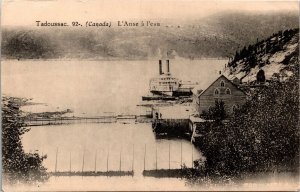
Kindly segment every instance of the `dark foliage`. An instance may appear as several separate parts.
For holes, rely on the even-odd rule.
[[[201,115],[200,116],[205,119],[208,120],[214,120],[218,123],[219,123],[227,117],[226,111],[225,108],[225,103],[221,100],[216,100],[215,102],[215,106],[208,109],[208,111],[203,111]]]
[[[268,86],[264,86],[257,88],[251,99],[243,106],[235,111],[234,115],[227,124],[216,123],[217,121],[208,124],[206,132],[202,140],[197,144],[206,158],[206,172],[210,174],[232,175],[236,175],[240,173],[262,171],[272,171],[276,170],[285,171],[297,171],[299,168],[299,121],[299,64],[297,60],[295,65],[292,65],[294,74],[288,80],[284,81],[274,78],[272,82]]]
[[[265,80],[266,80],[264,71],[262,69],[258,71],[260,72],[257,73],[257,82],[265,82]]]
[[[247,47],[243,47],[240,51],[236,51],[236,53],[232,60],[228,63],[229,68],[230,67],[236,67],[239,61],[244,61],[245,65],[244,70],[249,72],[251,68],[253,68],[258,65],[261,67],[266,64],[269,64],[261,60],[260,56],[264,56],[267,54],[273,54],[279,51],[283,51],[284,49],[284,45],[288,42],[296,35],[299,33],[299,28],[294,28],[296,29],[290,29],[283,31],[285,32],[280,31],[277,33],[266,39],[261,41],[257,41],[255,45],[250,45],[246,48]],[[291,56],[287,54],[287,58],[283,61],[284,64],[288,64],[289,62],[290,57],[294,56],[295,53],[291,53]]]
[[[47,157],[45,156],[40,157],[37,153],[25,153],[21,141],[21,135],[29,131],[29,128],[26,128],[24,124],[24,119],[22,114],[19,108],[27,101],[20,98],[4,97],[2,99],[2,153],[3,173],[6,180],[7,178],[10,182],[23,181],[30,181],[28,182],[41,181],[47,179],[46,169],[42,165],[42,161]]]

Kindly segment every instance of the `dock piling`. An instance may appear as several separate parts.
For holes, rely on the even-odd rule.
[[[72,170],[72,166],[71,155],[71,150],[70,152],[70,165],[69,170],[70,168],[70,174]]]
[[[120,157],[119,166],[119,170],[121,173],[122,160],[122,147],[120,151]]]
[[[57,172],[57,166],[58,152],[58,146],[56,150],[56,155],[55,168],[55,172]]]
[[[158,169],[157,162],[157,143],[156,146],[156,171]]]
[[[107,159],[107,172],[108,174],[109,166],[109,150],[108,148]]]
[[[181,162],[180,160],[181,163],[180,164],[182,170],[182,139],[181,141]]]
[[[95,159],[95,164],[94,171],[96,174],[97,170],[97,150],[96,148]]]
[[[146,170],[146,144],[145,144],[144,157],[144,170]]]
[[[170,169],[170,141],[169,143],[169,171]]]
[[[132,172],[134,169],[134,143],[133,145],[133,150],[132,163]]]
[[[84,170],[85,154],[85,149],[84,147],[83,155],[82,168],[82,174]]]

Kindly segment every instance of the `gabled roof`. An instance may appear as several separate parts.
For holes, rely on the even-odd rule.
[[[222,74],[223,75],[221,75],[216,79],[209,84],[208,83],[206,87],[204,87],[203,91],[197,96],[199,97],[208,90],[209,86],[210,88],[212,84],[213,84],[221,78],[223,77],[235,87],[246,95],[244,91],[242,90],[236,85],[226,77]]]

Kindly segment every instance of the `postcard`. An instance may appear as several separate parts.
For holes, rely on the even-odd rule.
[[[275,190],[299,191],[299,1],[210,0],[125,0],[3,0],[1,18],[1,81],[2,191],[156,191]]]

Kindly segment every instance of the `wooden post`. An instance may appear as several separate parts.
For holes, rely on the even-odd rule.
[[[132,172],[134,169],[134,143],[133,145],[133,150],[132,163]]]
[[[83,155],[82,168],[82,174],[84,170],[84,163],[85,157],[84,159],[85,155],[85,150],[84,148]]]
[[[71,155],[71,151],[70,153],[70,174],[72,170],[72,168]]]
[[[107,171],[108,173],[109,165],[109,150],[108,148],[107,159]]]
[[[182,139],[181,141],[181,164],[180,165],[182,170]]]
[[[56,155],[55,168],[55,172],[57,172],[57,166],[58,152],[58,148],[57,146]]]
[[[144,157],[144,170],[146,170],[146,144],[145,144]]]
[[[158,166],[157,165],[157,143],[156,146],[156,171]]]
[[[169,144],[169,171],[170,169],[170,142]]]
[[[97,171],[97,150],[96,148],[95,159],[95,169],[94,170],[96,174]]]
[[[122,164],[121,166],[122,156],[122,149],[121,147],[120,153],[120,157],[119,168],[120,173],[121,172],[121,168]]]

